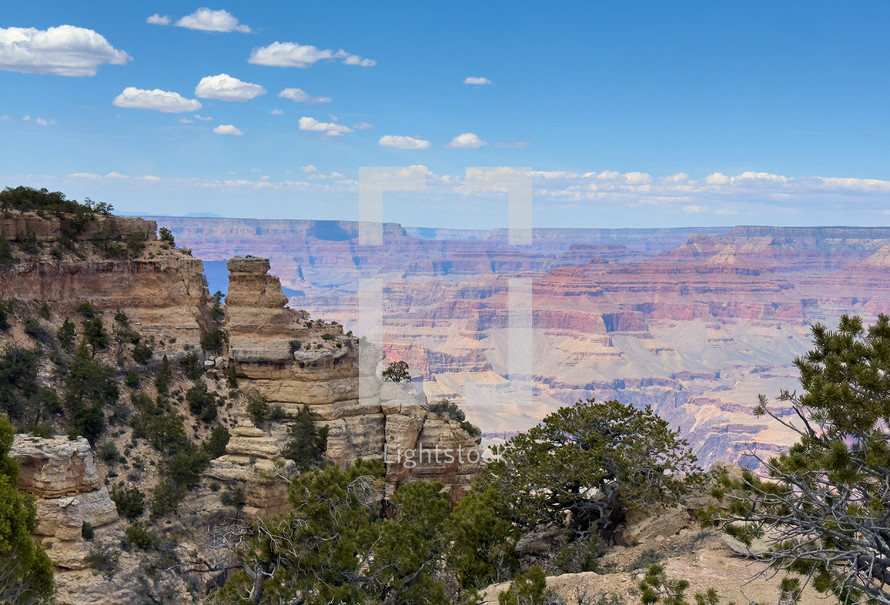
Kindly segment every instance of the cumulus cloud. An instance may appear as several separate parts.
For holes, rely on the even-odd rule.
[[[214,128],[213,131],[214,133],[222,135],[232,135],[239,136],[243,135],[243,132],[233,125],[229,124],[221,124]]]
[[[203,121],[211,121],[214,119],[211,117],[207,116],[203,116],[196,114],[193,117],[198,120]]]
[[[51,125],[55,124],[55,120],[51,119],[47,120],[43,118],[35,118],[35,123],[41,126],[47,127]]]
[[[194,99],[187,99],[176,93],[158,89],[150,90],[145,90],[132,87],[128,87],[112,101],[115,106],[126,108],[148,109],[168,113],[181,113],[194,111],[202,107],[201,103]]]
[[[238,19],[224,10],[212,10],[208,8],[200,8],[193,13],[178,20],[175,24],[178,27],[182,27],[196,30],[212,32],[230,32],[235,31],[249,34],[251,30],[249,26],[240,23]]]
[[[719,172],[715,172],[705,177],[705,183],[712,185],[723,185],[728,184],[732,181],[728,176]]]
[[[355,124],[354,123],[353,128],[356,130],[363,130],[368,129],[373,127],[373,125],[367,122],[359,122]]]
[[[11,27],[6,29],[0,28],[0,69],[8,71],[48,74],[77,77],[95,75],[99,65],[106,63],[122,66],[132,59],[126,52],[114,48],[104,37],[93,30],[67,25],[62,25],[44,30]]]
[[[190,119],[183,117],[178,119],[179,123],[186,124],[190,124],[194,123],[194,121]]]
[[[500,142],[493,143],[495,147],[511,149],[523,149],[529,147],[532,143],[528,141],[520,141],[516,141]]]
[[[259,85],[242,81],[223,73],[215,76],[209,76],[202,78],[195,90],[195,96],[202,98],[207,98],[226,101],[246,101],[262,95],[266,93],[266,89]]]
[[[427,149],[432,145],[429,141],[418,138],[406,136],[400,136],[386,135],[379,138],[378,145],[386,147],[391,147],[401,149],[413,149],[418,150]]]
[[[454,148],[469,148],[473,149],[485,146],[487,143],[483,141],[474,133],[464,133],[454,137],[447,147]]]
[[[303,45],[292,42],[281,43],[277,41],[267,46],[258,48],[253,50],[248,60],[249,63],[269,66],[305,68],[319,61],[341,59],[344,64],[368,67],[376,65],[376,61],[351,54],[343,50],[335,51],[328,49],[320,49],[312,45]]]
[[[350,133],[354,131],[350,128],[341,124],[320,122],[313,118],[304,116],[299,119],[299,129],[305,131],[324,132],[329,136],[337,136],[344,133]]]
[[[323,97],[313,96],[298,88],[285,88],[277,95],[281,98],[285,98],[300,103],[329,103],[333,100],[329,97]]]
[[[464,84],[471,85],[488,85],[492,83],[488,78],[484,77],[468,77],[464,79]]]
[[[283,115],[284,113],[282,110],[278,109],[274,109],[270,111],[270,114],[275,115]]]
[[[146,18],[146,23],[150,24],[161,25],[165,26],[170,24],[172,20],[169,16],[165,15],[161,15],[156,13]]]

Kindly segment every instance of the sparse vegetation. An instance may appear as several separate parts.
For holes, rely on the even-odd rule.
[[[411,377],[409,371],[409,367],[406,361],[393,361],[382,371],[382,378],[386,381],[396,382],[397,383],[410,381]]]

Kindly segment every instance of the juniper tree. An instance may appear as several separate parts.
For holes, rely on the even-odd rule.
[[[818,323],[812,329],[813,349],[793,362],[800,372],[801,393],[782,391],[775,407],[763,396],[756,412],[767,415],[798,435],[798,442],[778,457],[764,459],[754,455],[763,464],[758,475],[748,471],[738,480],[725,476],[715,495],[728,493],[731,515],[720,520],[729,534],[750,545],[754,538],[764,538],[771,547],[761,555],[774,569],[787,573],[782,590],[792,597],[809,581],[818,592],[833,593],[844,603],[865,602],[890,603],[890,397],[890,317],[883,315],[866,331],[860,318],[844,316],[835,332]]]

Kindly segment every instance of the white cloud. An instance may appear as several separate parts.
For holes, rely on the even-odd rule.
[[[731,178],[719,172],[715,172],[705,177],[705,183],[711,185],[723,185],[731,183]]]
[[[194,123],[194,121],[190,119],[183,117],[178,119],[179,123],[186,124],[190,124]]]
[[[31,28],[0,28],[0,69],[10,71],[61,75],[74,77],[95,75],[100,64],[124,65],[132,58],[126,52],[113,48],[104,37],[93,30],[67,25],[63,25],[42,30]]]
[[[29,121],[31,120],[31,116],[30,115],[26,115],[22,117],[23,122],[24,121]]]
[[[651,175],[645,173],[639,172],[629,172],[624,175],[626,182],[630,185],[646,185],[651,183],[652,179]]]
[[[214,133],[222,135],[232,135],[239,136],[243,135],[243,132],[233,125],[227,124],[221,124],[214,128],[213,131]]]
[[[488,85],[492,83],[488,78],[484,77],[468,77],[464,79],[464,84],[471,85]]]
[[[355,124],[354,123],[353,128],[356,130],[362,130],[369,129],[373,127],[373,125],[367,122],[359,122]]]
[[[161,15],[156,13],[146,18],[146,23],[150,24],[161,25],[165,26],[170,24],[172,20],[169,16],[165,15]]]
[[[378,145],[386,147],[392,147],[400,149],[413,149],[417,150],[428,149],[432,144],[428,141],[423,139],[413,137],[403,136],[386,135],[379,138]]]
[[[495,147],[511,149],[523,149],[529,147],[532,143],[528,141],[509,141],[507,142],[498,142],[494,143]]]
[[[738,211],[732,209],[726,208],[721,208],[717,210],[716,209],[715,214],[720,215],[726,215],[728,216],[733,215],[737,215]]]
[[[51,119],[47,120],[42,118],[35,118],[35,123],[41,126],[47,127],[51,125],[55,124],[55,120]]]
[[[239,23],[239,20],[225,10],[212,10],[208,8],[200,8],[193,13],[178,20],[175,24],[178,27],[182,27],[196,30],[214,32],[229,32],[236,31],[249,34],[251,30],[249,26]]]
[[[703,213],[711,211],[709,207],[699,205],[687,205],[682,208],[683,212],[688,213]]]
[[[312,174],[317,173],[318,170],[317,170],[316,166],[310,164],[302,167],[302,170],[304,174]]]
[[[126,180],[130,178],[129,176],[125,175],[112,171],[105,175],[106,180],[107,179]]]
[[[156,110],[167,113],[180,113],[194,111],[202,107],[201,103],[194,99],[186,99],[177,93],[165,91],[159,89],[149,90],[138,89],[134,87],[126,87],[123,92],[114,99],[113,104],[119,107]]]
[[[196,114],[192,117],[200,121],[211,121],[214,119],[211,117],[207,116],[203,116]]]
[[[207,98],[226,101],[246,101],[262,95],[266,93],[266,89],[259,85],[242,81],[223,73],[215,76],[208,76],[201,79],[195,90],[195,96],[202,98]]]
[[[273,115],[283,115],[284,113],[282,110],[278,109],[274,109],[269,112]]]
[[[464,133],[454,137],[447,147],[454,148],[469,148],[473,149],[485,146],[487,143],[483,141],[474,133]]]
[[[72,173],[67,175],[69,178],[87,180],[97,180],[101,178],[101,176],[97,174],[93,173]]]
[[[327,135],[332,136],[337,136],[343,133],[350,133],[354,131],[346,126],[334,123],[330,123],[320,122],[313,118],[304,116],[299,119],[299,129],[305,131],[326,132]]]
[[[284,98],[301,103],[329,103],[333,100],[329,97],[318,97],[310,95],[301,89],[297,88],[285,88],[278,94],[279,98]]]
[[[254,49],[247,62],[254,64],[283,67],[297,67],[304,68],[322,60],[342,59],[343,64],[363,66],[367,67],[376,65],[376,61],[348,53],[343,50],[335,51],[328,49],[320,49],[311,45],[303,45],[291,42],[281,43],[277,41],[267,46]]]

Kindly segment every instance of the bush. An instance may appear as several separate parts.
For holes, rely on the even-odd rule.
[[[93,305],[87,300],[78,307],[77,312],[82,315],[86,319],[91,319],[95,317],[97,312]]]
[[[28,318],[23,323],[23,328],[26,335],[40,342],[45,341],[47,337],[46,331],[36,319]]]
[[[193,352],[189,352],[180,359],[180,365],[186,377],[194,381],[199,379],[203,373],[203,367],[197,354]]]
[[[138,549],[145,551],[155,550],[160,545],[160,539],[149,531],[147,527],[141,523],[137,523],[130,524],[125,531],[128,540]]]
[[[127,238],[127,246],[129,253],[133,256],[137,256],[142,253],[145,247],[146,235],[142,232],[131,232]]]
[[[473,437],[477,437],[481,435],[481,430],[477,427],[466,420],[465,413],[461,410],[457,404],[446,399],[442,399],[429,404],[428,411],[434,414],[447,417],[459,423],[464,430]]]
[[[159,240],[164,243],[171,247],[175,247],[175,241],[174,237],[172,233],[169,229],[165,227],[161,227],[159,230]]]
[[[191,413],[206,422],[211,422],[217,418],[217,398],[215,394],[208,391],[207,386],[203,383],[198,383],[191,387],[186,394],[186,399]]]
[[[315,423],[317,415],[305,404],[294,418],[294,422],[288,427],[288,434],[290,438],[282,449],[282,457],[294,461],[298,470],[302,472],[318,465],[322,462],[327,443],[328,427],[316,428]]]
[[[151,346],[143,342],[138,342],[134,347],[132,353],[132,357],[134,361],[142,365],[147,365],[153,356],[153,350]]]
[[[128,372],[125,377],[124,381],[125,385],[129,388],[134,389],[138,388],[140,384],[140,378],[138,374],[134,372]]]
[[[81,536],[84,540],[88,541],[92,541],[94,538],[94,529],[92,525],[87,521],[83,521],[81,529]]]
[[[247,400],[246,411],[255,426],[260,426],[265,423],[271,413],[271,409],[265,397],[256,392],[252,392],[247,395]]]
[[[108,344],[108,334],[104,327],[101,317],[97,316],[90,319],[86,320],[83,327],[84,331],[84,340],[91,348],[94,356],[97,350],[103,350],[107,348]]]
[[[110,497],[115,503],[118,514],[127,519],[131,520],[140,516],[144,510],[144,497],[141,491],[134,487],[124,487],[116,485],[110,490]]]
[[[116,445],[113,441],[104,441],[98,445],[97,450],[99,458],[109,464],[112,464],[118,462],[120,458],[120,454]]]
[[[168,393],[168,388],[169,382],[172,377],[172,372],[170,368],[169,361],[166,354],[162,358],[161,366],[158,371],[155,378],[155,385],[159,395],[166,396]]]
[[[224,344],[226,340],[225,333],[219,329],[205,334],[201,338],[201,347],[205,352],[216,353],[221,353]]]
[[[72,352],[74,348],[74,344],[76,339],[76,331],[75,324],[67,318],[66,319],[57,331],[56,336],[60,345],[65,351]]]
[[[0,265],[9,265],[14,263],[16,259],[13,254],[13,248],[9,241],[0,234]]]
[[[209,455],[210,459],[214,459],[218,458],[226,453],[226,447],[230,439],[230,432],[224,427],[218,426],[213,429],[210,436],[203,446]]]

